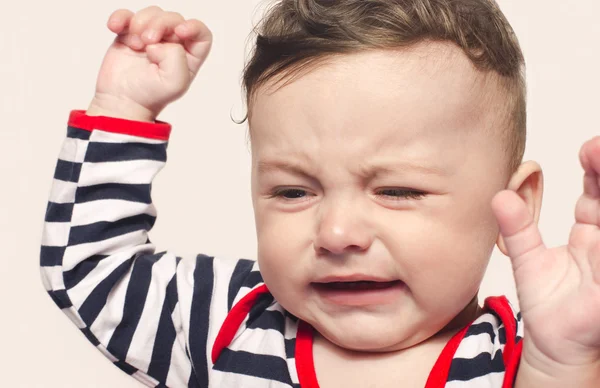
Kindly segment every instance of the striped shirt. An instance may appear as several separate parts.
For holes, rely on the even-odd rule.
[[[169,251],[157,253],[147,235],[156,221],[156,211],[151,200],[151,181],[165,164],[170,125],[164,122],[146,123],[113,118],[86,116],[83,111],[71,111],[66,138],[60,152],[45,218],[40,260],[43,283],[49,295],[92,344],[118,367],[144,384],[153,387],[287,387],[318,388],[312,356],[313,328],[290,314],[269,293],[255,261],[243,259],[234,260],[203,255],[183,259]],[[429,376],[426,388],[512,387],[520,356],[523,326],[519,317],[504,297],[486,298],[484,314],[453,337],[442,352]]]

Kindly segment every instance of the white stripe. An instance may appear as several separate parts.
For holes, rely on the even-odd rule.
[[[485,353],[493,354],[499,348],[503,348],[503,345],[500,345],[499,341],[498,330],[499,330],[497,318],[492,314],[484,314],[474,321],[473,325],[484,323],[489,323],[492,327],[493,333],[495,337],[493,342],[488,333],[482,333],[465,337],[461,342],[455,353],[455,358],[461,358],[470,359],[475,357],[480,353],[487,352]]]
[[[166,385],[170,387],[183,387],[187,386],[189,380],[192,372],[191,362],[188,357],[185,350],[186,342],[186,334],[183,330],[181,319],[180,303],[177,303],[171,315],[175,327],[176,335],[176,339],[173,345],[172,350],[169,370],[166,381]]]
[[[63,259],[63,266],[65,271],[69,271],[82,261],[94,255],[111,255],[127,249],[132,255],[139,252],[154,252],[154,244],[145,244],[147,240],[147,232],[144,230],[140,230],[125,234],[101,241],[76,245],[67,247]]]
[[[111,352],[110,354],[104,345],[100,344],[101,345],[97,345],[97,349],[106,357],[113,363],[119,360],[116,358],[111,354]]]
[[[84,159],[87,148],[88,141],[80,139],[66,137],[64,141],[58,157],[61,160],[69,162],[82,163]]]
[[[229,372],[224,372],[217,370],[212,370],[209,379],[209,388],[235,388],[239,387],[246,388],[263,388],[267,387],[272,388],[290,388],[288,384],[269,379],[240,374],[236,374]]]
[[[92,133],[90,137],[90,141],[98,142],[113,143],[122,143],[133,142],[151,144],[160,144],[166,142],[163,140],[159,140],[142,137],[110,132],[95,129]]]
[[[127,362],[139,369],[147,371],[151,362],[152,354],[166,293],[167,285],[174,275],[176,259],[173,255],[167,253],[160,258],[152,267],[151,280],[144,306],[138,325],[134,333],[126,358]]]
[[[490,313],[487,313],[482,315],[473,322],[472,325],[474,325],[485,322],[490,323],[494,328],[494,330],[496,330],[499,322],[495,315],[494,315]]]
[[[101,221],[114,222],[132,216],[142,214],[146,214],[157,217],[156,208],[151,204],[113,199],[107,199],[75,204],[73,209],[72,226],[86,225]]]
[[[491,355],[494,345],[490,340],[490,336],[486,333],[480,333],[482,334],[474,335],[470,336],[463,339],[455,353],[454,358],[458,358],[471,359],[482,353],[487,353]]]
[[[100,163],[83,163],[79,183],[80,186],[87,186],[110,183],[127,184],[147,184],[151,183],[155,176],[165,164],[164,162],[147,160],[134,160],[132,161],[104,162]]]
[[[235,351],[244,351],[249,353],[280,357],[285,359],[285,350],[283,334],[279,331],[268,329],[266,330],[257,328],[253,329],[245,328],[241,335],[230,344],[228,348]]]
[[[299,384],[299,380],[298,373],[297,371],[295,358],[286,359],[287,365],[291,379],[293,384]]]
[[[76,285],[69,290],[68,293],[74,306],[79,309],[97,285],[114,271],[120,265],[134,256],[139,247],[132,247],[104,259],[100,261],[92,271]]]
[[[46,291],[57,290],[61,290],[65,289],[63,277],[63,272],[61,266],[41,266],[40,270],[42,277],[42,281],[46,290]]]
[[[290,318],[286,316],[285,321],[285,329],[284,338],[287,339],[294,339],[297,337],[298,327],[298,323]]]
[[[210,344],[206,349],[206,356],[209,369],[213,367],[212,360],[212,346],[225,319],[228,313],[228,292],[232,274],[239,260],[234,260],[222,258],[214,258],[213,263],[213,272],[214,274],[212,299],[210,305],[210,318],[208,321],[209,325],[207,343]]]
[[[158,385],[159,384],[158,380],[157,380],[150,376],[145,373],[139,372],[141,371],[137,371],[131,375],[133,377],[141,383],[149,387],[154,387]]]
[[[446,383],[445,388],[497,388],[502,386],[504,378],[504,372],[499,372],[495,373],[492,373],[482,376],[466,381],[461,381],[457,380]]]
[[[76,326],[80,329],[86,328],[86,325],[81,318],[78,312],[74,307],[71,307],[66,309],[62,309],[62,310]]]
[[[50,247],[65,247],[68,243],[70,223],[68,222],[44,222],[44,232],[42,238],[42,245]]]
[[[179,304],[178,308],[180,316],[181,326],[184,333],[190,333],[190,327],[189,325],[191,317],[191,310],[194,286],[194,274],[196,263],[195,257],[190,257],[188,258],[183,258],[180,262],[177,268],[177,287]]]
[[[233,306],[234,306],[243,298],[249,293],[252,291],[252,288],[251,288],[244,286],[242,287],[241,287],[236,296],[234,299]]]
[[[56,179],[54,179],[52,185],[49,200],[51,202],[62,204],[65,203],[74,203],[77,186],[77,183],[64,181]]]
[[[90,329],[100,342],[106,346],[107,346],[116,328],[122,320],[126,294],[130,279],[131,279],[131,267],[128,272],[119,280],[111,290],[105,304],[95,320],[90,327]]]

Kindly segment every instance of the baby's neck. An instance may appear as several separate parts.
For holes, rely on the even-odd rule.
[[[418,344],[406,349],[387,352],[360,352],[342,348],[332,343],[315,331],[313,349],[315,369],[320,388],[342,387],[397,387],[400,381],[403,387],[424,387],[431,371],[440,354],[448,342],[454,335],[481,315],[482,311],[478,304],[478,300],[475,296],[472,301],[450,322],[441,330],[433,336]]]

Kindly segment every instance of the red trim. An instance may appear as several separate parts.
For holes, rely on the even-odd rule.
[[[233,307],[226,317],[215,340],[212,350],[212,363],[215,364],[222,350],[230,344],[239,328],[258,298],[261,295],[269,292],[265,284],[263,284],[250,292],[246,295],[236,304]]]
[[[515,344],[517,330],[515,317],[513,312],[506,297],[503,296],[499,297],[490,297],[485,299],[485,307],[496,312],[505,326],[506,341],[503,354],[503,359],[505,366],[505,374],[502,388],[512,388],[513,386],[520,362],[522,350],[523,340]]]
[[[157,120],[153,123],[102,116],[87,116],[85,110],[72,110],[69,117],[68,125],[74,127],[89,131],[98,130],[135,136],[155,139],[160,140],[168,140],[171,132],[171,125],[167,123]]]
[[[314,365],[313,350],[313,328],[307,323],[301,320],[299,323],[296,341],[296,348],[295,353],[296,367],[300,385],[303,388],[319,388],[319,386]]]
[[[485,307],[496,312],[505,326],[506,342],[503,353],[503,359],[505,366],[508,365],[509,361],[512,359],[515,346],[516,332],[516,323],[514,314],[506,297],[502,296],[498,297],[488,297],[485,301]]]
[[[429,375],[425,388],[442,388],[446,385],[451,364],[451,363],[458,348],[472,322],[471,322],[460,331],[453,336],[443,349]]]
[[[513,388],[515,380],[520,363],[521,356],[522,352],[523,340],[522,340],[517,343],[514,349],[512,356],[505,365],[505,375],[503,384],[501,388]]]

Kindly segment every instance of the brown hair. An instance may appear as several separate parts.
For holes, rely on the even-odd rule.
[[[526,133],[526,89],[524,73],[524,59],[517,39],[510,25],[494,0],[281,0],[269,9],[255,30],[257,35],[254,47],[243,74],[243,83],[249,118],[252,100],[258,88],[273,79],[289,79],[332,55],[347,54],[370,49],[391,49],[410,46],[426,40],[452,42],[461,48],[476,68],[486,72],[495,72],[500,85],[504,90],[507,118],[503,134],[511,174],[520,164],[524,153]]]

